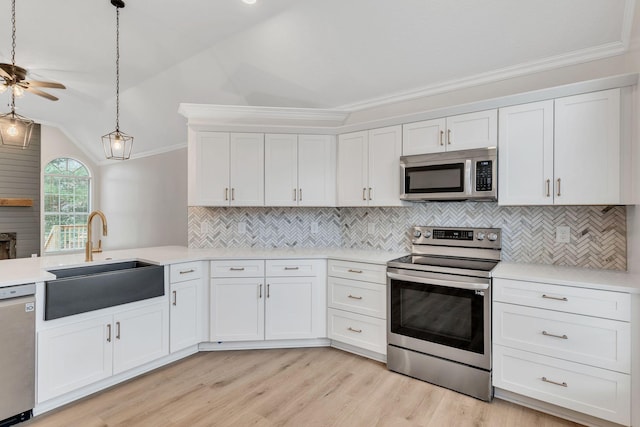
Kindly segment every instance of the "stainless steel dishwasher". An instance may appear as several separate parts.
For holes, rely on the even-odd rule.
[[[8,426],[29,419],[35,402],[35,284],[27,284],[0,288],[0,427]]]

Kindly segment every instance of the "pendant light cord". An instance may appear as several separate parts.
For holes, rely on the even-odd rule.
[[[15,67],[15,60],[16,38],[16,1],[12,0],[12,75],[14,79],[16,74]],[[15,114],[15,93],[12,87],[11,94],[11,114]]]
[[[119,60],[120,56],[119,43],[119,9],[120,8],[116,7],[116,132],[119,132]]]

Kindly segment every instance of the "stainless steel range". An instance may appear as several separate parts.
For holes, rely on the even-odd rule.
[[[414,227],[412,231],[412,255],[388,262],[387,266],[388,286],[388,340],[387,363],[388,369],[448,388],[487,401],[492,400],[491,370],[491,272],[500,260],[501,246],[501,229],[477,228]]]

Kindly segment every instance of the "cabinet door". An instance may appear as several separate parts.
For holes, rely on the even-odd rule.
[[[232,133],[230,136],[230,167],[231,201],[232,206],[264,206],[264,135],[260,133]]]
[[[211,294],[211,321],[210,325],[211,341],[217,342],[234,341],[255,341],[264,339],[264,299],[266,290],[262,279],[254,278],[227,278],[223,279],[212,279]]]
[[[169,354],[169,318],[168,309],[165,301],[134,310],[123,312],[114,316],[113,372],[116,374],[152,361]]]
[[[367,197],[369,202],[369,206],[401,206],[400,195],[400,167],[399,160],[402,148],[402,130],[400,125],[372,130],[369,134],[368,173],[368,180]]]
[[[296,206],[298,203],[298,139],[297,135],[285,134],[266,134],[265,139],[265,206]]]
[[[327,135],[298,135],[298,206],[335,206],[336,178],[336,146],[335,137]]]
[[[447,151],[462,150],[476,148],[493,147],[497,146],[497,110],[490,110],[448,117],[447,120]]]
[[[317,280],[313,277],[285,277],[281,278],[267,278],[265,320],[265,339],[295,339],[314,338],[318,337],[315,333],[317,328],[315,328],[314,307],[316,303],[314,295],[314,289]]]
[[[603,91],[556,99],[555,104],[555,142],[554,146],[555,196],[555,204],[617,204],[621,202],[620,183],[620,89]]]
[[[170,351],[174,352],[199,343],[201,340],[202,325],[200,320],[202,315],[201,311],[202,289],[203,285],[201,279],[197,279],[178,283],[171,285],[170,320]]]
[[[369,133],[365,131],[339,135],[338,146],[337,186],[338,196],[338,206],[368,206],[367,194],[368,180],[368,137]]]
[[[538,102],[504,108],[499,109],[499,183],[498,187],[499,195],[498,200],[500,205],[538,205],[553,204],[553,140],[554,136],[553,123],[553,100]]]
[[[112,375],[112,344],[114,337],[114,332],[111,316],[105,316],[55,328],[43,330],[38,333],[38,372],[37,376],[38,388],[37,402],[42,402],[106,378]]]
[[[446,119],[440,118],[431,120],[405,124],[403,125],[402,148],[402,155],[414,155],[446,151],[445,141]]]
[[[229,133],[217,132],[190,132],[188,155],[189,160],[188,183],[188,202],[190,206],[229,206],[229,163],[230,149],[229,145],[230,137]]]

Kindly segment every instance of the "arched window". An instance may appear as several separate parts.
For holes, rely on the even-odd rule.
[[[90,185],[90,174],[88,168],[79,161],[69,158],[57,158],[45,165],[44,175],[44,252],[74,251],[83,249],[86,241],[87,231],[86,227],[88,216],[91,210]]]

